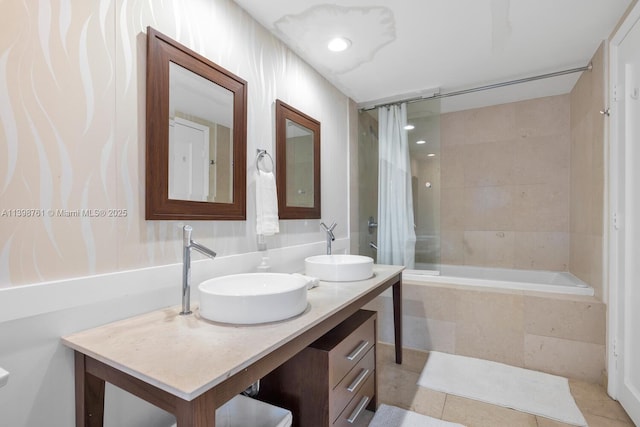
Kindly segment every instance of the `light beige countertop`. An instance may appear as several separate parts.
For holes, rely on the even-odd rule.
[[[374,265],[374,275],[371,279],[354,282],[320,282],[319,286],[308,291],[309,306],[305,312],[291,319],[267,324],[243,326],[224,325],[208,321],[200,317],[196,306],[192,315],[179,316],[180,307],[176,306],[133,317],[61,338],[65,345],[86,355],[183,399],[189,401],[234,375],[362,297],[378,289],[387,281],[401,273],[403,267],[396,266]]]

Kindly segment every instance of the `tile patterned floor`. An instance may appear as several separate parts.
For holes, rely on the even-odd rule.
[[[436,418],[462,424],[468,427],[569,427],[569,425],[541,417],[505,408],[419,387],[416,383],[426,361],[427,353],[418,351],[404,351],[404,365],[396,365],[393,361],[393,347],[379,343],[377,363],[379,402],[407,409]],[[572,394],[590,427],[634,427],[633,423],[620,405],[609,397],[601,386],[584,382],[569,380]]]

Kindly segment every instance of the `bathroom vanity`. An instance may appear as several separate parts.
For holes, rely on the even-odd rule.
[[[259,399],[291,410],[293,414],[293,427],[313,426],[322,427],[345,427],[358,424],[366,407],[375,410],[377,405],[376,348],[377,329],[376,324],[376,312],[365,310],[358,311],[289,360],[261,380]]]
[[[322,282],[308,293],[309,308],[293,319],[261,325],[237,326],[214,323],[200,317],[197,310],[190,316],[180,316],[178,306],[148,313],[64,337],[62,342],[75,351],[76,426],[102,426],[104,414],[104,388],[106,381],[131,393],[176,416],[179,427],[215,427],[215,410],[253,383],[281,366],[308,347],[325,341],[325,351],[339,341],[327,334],[358,312],[364,305],[389,288],[393,288],[396,362],[402,363],[401,320],[401,274],[403,267],[375,265],[373,278],[354,282]],[[354,357],[357,365],[375,362],[375,331],[375,316],[369,316],[353,331],[365,324],[365,335],[374,339]],[[367,374],[356,387],[358,391],[375,389],[375,377]],[[362,371],[349,368],[357,377]],[[353,398],[341,412],[348,411]]]

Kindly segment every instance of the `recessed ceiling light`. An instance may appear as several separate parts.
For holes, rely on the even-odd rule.
[[[417,143],[416,144],[422,145],[420,144],[424,144],[427,142],[424,140],[419,140],[415,142]]]
[[[407,124],[404,128],[406,130],[411,130],[415,129],[415,126],[411,124]]]
[[[335,52],[339,52],[343,51],[347,49],[351,46],[351,42],[349,39],[342,37],[335,37],[329,42],[327,46],[329,50]]]
[[[429,153],[428,152],[427,157],[434,157],[437,155],[434,153]]]

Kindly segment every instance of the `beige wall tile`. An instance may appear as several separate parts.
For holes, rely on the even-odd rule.
[[[567,185],[569,180],[571,139],[569,133],[537,137],[524,137],[515,141],[514,168],[514,184],[533,184],[556,183]]]
[[[467,131],[471,109],[470,110],[462,111],[442,114],[440,118],[441,147],[446,147],[467,144]]]
[[[565,232],[516,232],[514,239],[515,251],[514,264],[516,268],[523,269],[545,270],[558,271],[566,271],[569,265],[569,233]]]
[[[466,203],[465,202],[465,189],[460,187],[450,188],[442,189],[441,193],[440,218],[441,231],[450,230],[464,230],[465,226]]]
[[[496,230],[507,231],[514,230],[514,226],[517,220],[515,217],[516,213],[516,202],[518,195],[518,187],[505,185],[501,186],[481,187],[477,189],[483,200],[482,210],[475,213],[481,221],[481,229],[486,231],[491,230]]]
[[[570,248],[570,261],[569,268],[571,273],[585,282],[590,284],[592,267],[591,248],[592,243],[589,235],[580,233],[571,233]]]
[[[466,128],[467,144],[475,144],[479,143],[501,141],[513,139],[516,135],[516,124],[514,104],[510,103],[468,110],[466,113]]]
[[[571,254],[570,271],[577,276],[594,287],[597,297],[602,298],[602,252],[603,248],[601,239],[594,240],[593,236],[602,236],[604,228],[604,184],[605,180],[604,161],[605,141],[604,118],[599,112],[605,104],[604,42],[592,58],[593,70],[582,74],[570,94],[571,106],[571,162],[570,181],[571,185],[570,206]]]
[[[590,228],[591,210],[592,206],[590,201],[592,197],[591,179],[592,169],[592,154],[590,133],[591,129],[584,126],[591,123],[584,120],[572,128],[571,165],[570,179],[571,191],[571,231],[579,233],[587,232]]]
[[[464,148],[463,154],[464,176],[464,185],[468,187],[506,185],[513,183],[514,177],[514,167],[515,145],[514,140],[510,139],[467,145]]]
[[[559,95],[514,103],[517,131],[520,136],[525,136],[530,137],[563,134],[568,134],[570,127],[569,123],[570,115],[570,97],[567,95]]]
[[[454,321],[440,320],[436,317],[453,317],[455,310],[454,294],[450,291],[448,296],[443,294],[439,301],[450,308],[453,315],[445,315],[443,308],[438,307],[436,301],[407,299],[407,294],[403,295],[403,323],[402,327],[403,345],[409,348],[421,350],[433,350],[445,352],[454,352],[455,346],[456,325]],[[378,340],[388,343],[394,343],[394,327],[392,305],[392,297],[379,296],[364,308],[378,312]],[[404,285],[405,289],[409,287],[417,288],[438,289],[417,285]],[[436,291],[433,295],[438,295]]]
[[[553,337],[602,345],[606,344],[606,307],[604,303],[598,302],[583,302],[524,296],[525,322],[525,333],[542,336]]]
[[[403,316],[403,345],[409,348],[414,349],[428,351],[438,351],[448,353],[455,353],[456,329],[456,324],[451,322],[429,319],[413,316]],[[393,326],[392,322],[387,322],[388,328],[391,329],[383,341],[388,342],[392,342],[393,334],[392,330]]]
[[[464,161],[464,146],[454,145],[446,145],[441,141],[441,159],[440,163],[441,175],[441,184],[442,188],[461,187],[464,185],[465,174]]]
[[[444,287],[439,287],[419,285],[415,285],[403,283],[403,300],[407,302],[419,302],[422,308],[422,312],[426,318],[440,320],[451,321],[455,321],[456,305],[456,294],[454,290]],[[421,313],[413,312],[409,313],[413,315],[418,315]]]
[[[441,263],[448,264],[460,265],[464,263],[464,231],[451,231],[443,230],[441,233]]]
[[[525,334],[524,342],[525,350],[525,367],[529,369],[540,370],[545,372],[595,383],[600,381],[602,372],[605,367],[605,346],[551,337],[547,337],[530,334]]]
[[[456,291],[459,297],[456,309],[457,318],[456,341],[456,354],[481,358],[510,364],[514,366],[524,366],[523,343],[523,299],[522,295],[493,293],[478,291]]]
[[[565,184],[558,183],[556,184],[542,184],[524,185],[519,187],[519,193],[516,199],[514,208],[515,214],[515,231],[569,231],[569,187]]]
[[[484,266],[486,261],[486,233],[483,231],[464,231],[463,250],[464,265],[471,265]]]
[[[483,230],[486,216],[485,211],[486,202],[485,199],[486,194],[485,187],[464,187],[464,197],[463,201],[464,205],[464,226],[463,230]]]
[[[514,268],[515,264],[515,233],[507,231],[487,231],[485,239],[486,256],[485,263],[486,267],[509,268]]]
[[[531,263],[539,258],[530,255],[536,253],[536,246],[524,250],[527,259],[519,262],[515,236],[500,240],[483,232],[512,232],[521,231],[568,232],[569,226],[570,147],[570,96],[562,95],[495,106],[444,114],[441,119],[441,131],[443,158],[441,163],[442,193],[441,216],[442,232],[441,261],[447,263],[462,263],[470,265],[531,268]],[[545,261],[541,264],[553,264],[554,269],[566,268],[568,264],[568,245],[559,239],[546,241],[544,245],[560,241],[561,246],[551,252],[563,255],[554,262]],[[466,231],[462,243],[459,233],[450,233],[446,237],[444,231]],[[535,241],[520,241],[521,255],[523,247]],[[506,253],[508,247],[512,247],[512,253]]]

